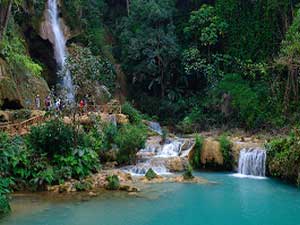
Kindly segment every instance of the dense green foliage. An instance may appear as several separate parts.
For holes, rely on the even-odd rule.
[[[7,61],[14,72],[26,71],[30,73],[26,75],[40,76],[42,72],[42,67],[38,64],[28,55],[24,38],[21,33],[20,29],[15,23],[13,19],[11,19],[8,24],[8,28],[3,39],[0,43],[0,56],[3,56]]]
[[[299,172],[300,164],[300,145],[299,147],[300,139],[300,135],[299,130],[297,127],[288,137],[279,139],[275,139],[266,145],[267,149],[267,156],[269,175],[280,178],[298,185],[300,185],[300,176],[299,178],[300,170]]]
[[[115,142],[119,148],[119,150],[117,156],[117,162],[121,164],[134,163],[136,158],[136,153],[145,146],[145,144],[147,136],[147,132],[146,128],[142,125],[132,125],[128,124],[121,127],[116,137],[115,138]]]
[[[129,121],[132,123],[136,124],[140,124],[142,121],[142,117],[141,113],[130,104],[130,103],[127,102],[122,105],[122,113],[128,116],[129,117]]]
[[[10,192],[10,188],[11,180],[7,178],[0,177],[0,219],[1,217],[1,216],[11,211],[10,207],[9,202],[8,195]]]
[[[101,85],[104,85],[108,90],[110,95],[114,92],[115,84],[115,75],[113,65],[106,59],[102,57],[93,55],[90,49],[81,47],[73,44],[70,50],[70,55],[66,63],[66,68],[64,69],[69,69],[73,76],[73,81],[77,88],[77,95],[80,99],[86,96],[96,96],[97,89],[101,88]]]
[[[231,142],[226,135],[223,135],[219,137],[220,147],[222,154],[224,162],[223,164],[225,169],[231,170],[233,166],[233,161],[232,148],[232,144]]]
[[[201,167],[201,155],[204,139],[202,136],[197,135],[195,139],[195,145],[193,151],[192,157],[190,162],[193,167],[193,168],[198,169],[202,168]]]
[[[193,132],[214,127],[228,126],[255,129],[280,127],[285,124],[294,125],[299,117],[299,87],[298,83],[299,53],[298,39],[300,15],[297,9],[298,0],[293,1],[287,0],[248,1],[236,0],[197,1],[185,0],[146,0],[116,1],[66,0],[60,5],[61,15],[71,29],[72,37],[68,42],[71,52],[68,62],[68,67],[72,72],[79,97],[97,95],[104,84],[112,97],[114,91],[124,89],[124,82],[127,82],[128,96],[141,111],[151,116],[157,116],[162,121],[173,125],[179,123],[178,129],[183,132]],[[28,1],[23,6],[14,8],[4,39],[1,43],[1,55],[14,65],[20,65],[36,75],[41,74],[41,67],[30,58],[26,50],[30,42],[26,43],[28,32],[33,26],[36,30],[45,6],[45,1],[37,0],[32,2]],[[125,73],[122,82],[115,84],[116,78],[115,64]],[[33,18],[24,23],[28,17],[27,13]],[[231,100],[223,100],[225,95]],[[36,52],[30,52],[34,57]]]
[[[69,153],[74,146],[75,136],[76,134],[74,129],[70,125],[66,125],[61,121],[57,119],[57,120],[48,121],[40,126],[33,127],[30,132],[27,139],[30,146],[35,151],[44,154],[49,157],[53,157],[57,153],[64,155]]]
[[[30,186],[30,189],[36,189],[45,188],[45,185],[62,183],[72,178],[81,179],[98,170],[100,166],[99,157],[97,153],[82,142],[84,134],[78,134],[81,138],[74,138],[75,132],[73,128],[68,126],[57,120],[52,120],[42,125],[32,128],[32,132],[26,137],[26,143],[19,137],[13,138],[9,138],[7,134],[1,133],[0,145],[1,147],[0,156],[1,164],[0,169],[2,176],[16,183],[13,186],[14,189],[23,189]]]
[[[131,75],[130,79],[135,86],[139,88],[145,88],[150,90],[155,94],[164,97],[166,92],[167,84],[171,82],[175,76],[172,70],[175,66],[176,58],[178,55],[178,46],[176,41],[175,28],[172,20],[174,8],[174,1],[168,0],[133,0],[130,7],[131,7],[129,16],[123,19],[121,27],[122,32],[121,32],[120,36],[122,52],[122,58],[126,71]]]

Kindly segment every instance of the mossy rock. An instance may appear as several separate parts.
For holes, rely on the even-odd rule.
[[[157,178],[158,176],[151,167],[150,170],[149,168],[145,175],[145,177],[149,180],[151,180]]]
[[[48,86],[46,82],[42,77],[38,77],[28,74],[28,71],[17,70],[17,72],[12,73],[10,67],[6,62],[6,61],[0,58],[0,106],[2,107],[6,102],[11,103],[19,107],[13,109],[22,108],[34,108],[34,100],[36,95],[39,94],[41,99],[44,99],[48,95],[50,91]],[[42,104],[45,101],[41,101]]]

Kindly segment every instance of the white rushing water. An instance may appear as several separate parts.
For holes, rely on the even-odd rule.
[[[265,177],[266,165],[266,152],[264,149],[258,148],[246,148],[241,150],[239,158],[238,173],[238,174],[234,176],[242,177],[259,178]]]
[[[151,168],[158,174],[161,175],[170,174],[170,170],[168,169],[168,165],[172,160],[176,158],[180,160],[187,160],[188,154],[193,147],[194,142],[189,139],[182,139],[176,138],[168,139],[165,144],[161,144],[161,137],[151,137],[147,142],[145,148],[140,150],[137,154],[138,160],[136,165],[129,166],[124,168],[124,171],[131,173],[133,175],[145,175],[147,171]]]
[[[52,32],[53,32],[53,41],[54,53],[55,59],[59,68],[59,70],[64,70],[64,67],[67,55],[66,42],[62,29],[60,22],[60,18],[59,17],[57,0],[48,0],[48,17]],[[73,103],[75,99],[74,88],[71,74],[69,70],[67,70],[64,75],[63,77],[62,84],[63,88],[66,90],[67,94],[67,99]]]
[[[148,123],[149,128],[153,131],[160,135],[161,135],[163,134],[162,129],[159,123],[158,122],[150,121]]]

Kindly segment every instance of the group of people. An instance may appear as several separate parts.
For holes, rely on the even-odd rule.
[[[62,102],[60,98],[57,98],[54,102],[50,95],[48,95],[47,97],[46,95],[44,102],[45,106],[45,110],[48,111],[49,111],[54,108],[57,111],[61,111],[63,107],[63,106]],[[41,105],[41,100],[40,95],[36,95],[35,100],[35,107],[38,111],[39,110],[42,108]]]
[[[51,111],[49,110],[55,109],[55,111],[60,112],[64,107],[63,101],[59,98],[53,99],[49,94],[47,97],[46,95],[44,102],[46,111]],[[82,113],[86,111],[87,103],[88,102],[84,99],[81,99],[78,106],[79,106],[80,112]],[[37,110],[41,110],[41,100],[40,95],[36,95],[35,100],[35,107]]]

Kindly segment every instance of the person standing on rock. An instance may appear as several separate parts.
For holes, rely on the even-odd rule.
[[[39,95],[36,95],[35,100],[35,106],[36,110],[40,110],[41,104],[41,100]]]

